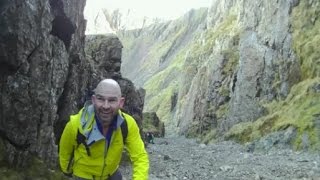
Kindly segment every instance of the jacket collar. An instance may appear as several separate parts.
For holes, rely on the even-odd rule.
[[[105,138],[99,129],[97,122],[97,120],[96,119],[93,123],[93,124],[91,132],[90,132],[86,135],[87,139],[87,144],[89,145],[93,144],[93,143]],[[118,114],[116,119],[116,123],[113,125],[116,125],[112,127],[116,128],[114,130],[120,127],[120,126],[123,122],[124,120],[122,116]]]
[[[90,145],[97,141],[98,141],[105,138],[101,132],[100,131],[96,120],[95,119],[94,107],[90,100],[89,101],[85,103],[82,113],[80,123],[81,132],[87,137],[87,144]],[[123,122],[125,120],[123,119],[121,110],[119,110],[116,118],[115,129],[119,128]]]

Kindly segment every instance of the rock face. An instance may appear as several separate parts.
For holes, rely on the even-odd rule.
[[[273,133],[277,136],[277,140],[271,135],[272,141],[282,142],[276,132],[293,128],[289,132],[302,132],[300,133],[288,133],[291,145],[295,148],[314,147],[320,147],[315,139],[319,139],[318,131],[317,114],[313,107],[320,108],[320,103],[316,102],[320,95],[314,89],[319,83],[319,68],[317,60],[320,55],[312,49],[320,45],[315,41],[319,40],[319,13],[317,9],[320,4],[314,1],[285,0],[280,2],[275,0],[270,1],[264,0],[260,2],[240,0],[214,0],[211,7],[203,14],[202,10],[192,11],[181,18],[166,24],[161,24],[136,31],[120,32],[119,36],[124,45],[124,64],[123,73],[146,90],[145,111],[155,111],[159,117],[166,125],[166,134],[178,134],[205,139],[227,139],[232,138],[242,142],[252,141]],[[132,71],[135,67],[141,70]],[[312,107],[307,105],[311,103]]]
[[[56,162],[57,152],[57,148],[55,144],[54,124],[62,118],[63,111],[69,111],[58,105],[67,102],[70,106],[69,110],[74,109],[76,105],[76,94],[81,91],[82,86],[73,86],[67,83],[73,79],[74,85],[80,80],[84,70],[82,67],[84,60],[84,39],[85,21],[82,14],[85,4],[85,0],[62,0],[54,1],[45,0],[43,1],[5,1],[1,3],[1,24],[0,37],[1,41],[0,50],[1,78],[0,87],[1,91],[0,122],[1,139],[5,147],[4,159],[11,165],[16,166],[26,166],[29,162],[31,155],[35,155],[39,157],[49,164]],[[67,95],[71,94],[70,91],[75,91],[74,95],[64,99]]]
[[[165,133],[165,130],[164,123],[160,121],[160,120],[155,112],[146,112],[144,113],[143,114],[143,122],[144,132],[150,132],[156,137],[164,137]]]
[[[240,56],[239,59],[239,70],[233,78],[235,83],[230,105],[230,113],[226,124],[232,123],[225,128],[230,127],[238,122],[248,121],[252,121],[265,114],[263,107],[258,103],[263,100],[269,101],[286,97],[290,93],[290,88],[300,80],[300,73],[299,63],[295,55],[290,47],[292,44],[292,36],[289,30],[290,26],[290,12],[294,5],[293,1],[287,1],[282,2],[270,1],[264,1],[260,4],[241,1],[231,7],[239,9],[237,16],[240,27],[246,29],[241,35],[239,47]],[[249,8],[243,8],[237,7],[239,4]],[[260,6],[269,8],[258,8]],[[274,85],[276,81],[278,84]]]
[[[88,56],[94,55],[94,58],[86,58],[85,51],[85,37],[84,33],[86,24],[83,14],[85,0],[42,0],[40,1],[4,1],[0,3],[1,16],[0,21],[0,95],[1,99],[0,110],[0,164],[9,167],[30,167],[35,158],[39,159],[48,166],[56,167],[57,157],[57,144],[64,126],[69,119],[70,114],[76,113],[82,106],[90,90],[103,78],[115,78],[121,86],[126,100],[125,109],[141,119],[142,114],[144,90],[136,90],[132,82],[121,77],[120,70],[122,44],[114,37],[104,38],[105,42],[99,44]],[[22,174],[18,179],[25,178]]]
[[[198,68],[202,70],[197,72],[187,96],[187,102],[193,102],[196,104],[189,110],[184,108],[185,105],[179,106],[182,110],[181,116],[188,121],[181,119],[182,127],[183,131],[189,128],[193,121],[199,122],[194,125],[199,126],[203,128],[193,133],[201,133],[208,130],[208,125],[214,126],[221,132],[227,132],[233,125],[243,122],[253,121],[266,114],[266,109],[261,106],[261,101],[270,101],[276,99],[280,99],[287,96],[292,85],[298,82],[300,78],[300,74],[299,63],[290,47],[292,43],[292,36],[289,31],[290,23],[289,24],[290,12],[294,4],[290,1],[283,2],[269,1],[264,1],[261,3],[241,1],[214,1],[212,6],[209,11],[207,22],[207,28],[212,29],[225,37],[215,37],[212,52],[208,51],[209,60],[213,65],[212,70],[204,65],[199,65]],[[191,61],[195,61],[195,57],[190,56]],[[200,93],[196,93],[195,90],[200,88]],[[225,117],[221,117],[222,113]]]

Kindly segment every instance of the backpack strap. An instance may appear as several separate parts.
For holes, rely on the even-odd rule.
[[[76,139],[78,146],[82,143],[84,145],[87,152],[87,155],[90,156],[91,156],[90,150],[88,144],[86,142],[86,136],[80,133],[79,128],[77,132],[77,137]]]
[[[125,146],[127,136],[128,134],[128,127],[126,119],[124,114],[122,112],[122,116],[124,120],[122,124],[119,126],[121,127],[121,131],[123,139],[123,143]]]

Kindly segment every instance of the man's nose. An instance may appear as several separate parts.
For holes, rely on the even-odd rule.
[[[110,106],[110,104],[108,100],[105,100],[102,107],[105,108],[109,108]]]

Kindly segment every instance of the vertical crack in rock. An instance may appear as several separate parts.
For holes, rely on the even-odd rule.
[[[58,38],[63,41],[66,47],[66,49],[69,49],[70,44],[72,36],[75,32],[75,28],[71,21],[70,20],[66,15],[63,9],[63,4],[61,0],[50,0],[50,5],[53,13],[55,17],[53,21],[52,22],[52,29],[50,33]]]

